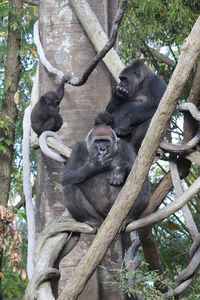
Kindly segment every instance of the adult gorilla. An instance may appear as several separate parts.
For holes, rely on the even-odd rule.
[[[110,127],[103,125],[99,125],[92,129],[85,140],[76,144],[68,161],[65,169],[62,175],[62,181],[64,202],[69,211],[77,221],[85,222],[94,227],[98,228],[106,217],[111,207],[115,201],[119,192],[124,184],[134,162],[136,155],[129,143],[123,140],[119,140],[114,132]],[[147,206],[150,193],[148,179],[146,179],[142,189],[137,199],[123,224],[122,228],[133,219],[137,219]]]
[[[166,85],[160,77],[156,75],[144,64],[144,60],[140,59],[134,59],[128,66],[123,69],[119,76],[121,82],[117,86],[106,108],[105,112],[98,114],[95,120],[95,125],[100,124],[110,124],[118,136],[124,137],[130,141],[130,140],[136,152],[138,152],[139,148],[149,126],[151,120],[166,89]]]

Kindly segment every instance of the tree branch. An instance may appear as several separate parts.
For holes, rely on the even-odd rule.
[[[160,61],[168,65],[172,66],[176,65],[175,64],[174,60],[173,60],[162,54],[156,50],[151,47],[147,45],[146,46],[153,56],[159,60]]]
[[[34,42],[37,48],[37,51],[40,58],[41,63],[42,63],[47,70],[51,73],[55,75],[61,80],[64,75],[63,71],[59,70],[52,65],[47,59],[44,52],[42,45],[40,41],[38,25],[38,21],[36,21],[36,23],[34,25]]]
[[[38,6],[38,1],[36,0],[24,0],[23,2],[34,6]]]
[[[31,111],[31,107],[30,105],[26,108],[23,121],[23,144],[22,148],[23,148],[22,152],[23,158],[23,190],[25,198],[26,208],[27,221],[28,233],[28,246],[27,265],[27,269],[29,280],[31,279],[34,269],[33,257],[33,253],[35,241],[35,213],[33,204],[32,199],[32,188],[30,180],[30,162],[29,158],[30,152],[30,145],[29,141],[30,137],[30,132],[31,124],[30,117]]]
[[[176,200],[165,207],[152,214],[135,221],[132,222],[128,224],[125,231],[128,232],[153,224],[162,220],[175,212],[181,208],[194,196],[199,192],[200,188],[199,183],[200,185],[200,176],[188,189],[186,192],[176,199]]]
[[[110,49],[115,45],[117,38],[120,24],[124,14],[126,8],[127,2],[127,0],[121,0],[119,6],[118,10],[113,23],[109,40],[107,41],[105,45],[93,60],[89,66],[84,72],[81,78],[82,79],[80,79],[76,81],[73,79],[68,83],[70,83],[75,86],[80,86],[84,84],[87,80],[89,76],[95,68],[99,62],[99,61],[103,59]],[[89,10],[92,15],[92,12],[90,8],[88,3],[84,1],[78,1],[78,8],[76,5],[76,1],[72,0],[74,1],[70,1],[71,5],[75,10],[76,8],[76,15],[78,16],[77,8],[78,9],[80,13],[80,2],[82,2],[84,6],[85,4],[85,8],[87,11],[87,17]],[[102,28],[101,29],[101,35],[105,34]],[[94,24],[98,25],[97,24],[97,19]],[[91,24],[91,15],[90,18],[90,23],[88,24]],[[80,20],[82,24],[82,16]],[[85,20],[85,13],[84,15],[84,22]],[[107,37],[105,37],[105,42],[107,39]],[[94,35],[94,31],[92,34]]]
[[[76,299],[83,289],[87,281],[103,258],[111,242],[117,233],[123,221],[126,217],[130,209],[134,203],[141,189],[155,154],[164,134],[166,126],[174,110],[183,88],[188,79],[192,69],[200,52],[200,16],[183,46],[181,56],[164,95],[152,120],[150,126],[144,139],[133,167],[124,186],[118,196],[107,217],[98,232],[96,237],[88,251],[76,269],[72,276],[58,298],[58,300],[64,300]],[[194,192],[200,189],[200,178],[197,182],[198,186]]]

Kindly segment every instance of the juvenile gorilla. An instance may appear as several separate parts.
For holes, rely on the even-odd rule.
[[[59,110],[60,110],[59,106],[64,94],[64,87],[65,83],[69,81],[71,77],[67,76],[64,76],[61,81],[61,82],[56,91],[56,92],[51,91],[46,93],[42,96],[41,97],[34,107],[31,114],[31,124],[32,128],[37,135],[40,136],[43,132],[48,130],[53,131],[58,131],[61,127],[63,123],[63,121],[61,115],[59,114]]]
[[[120,82],[117,86],[106,108],[106,111],[98,115],[95,120],[95,125],[100,124],[110,124],[118,136],[129,138],[129,139],[134,147],[136,152],[138,152],[139,148],[149,126],[151,120],[166,89],[166,85],[159,76],[155,75],[144,63],[142,59],[135,59],[119,74]]]
[[[103,125],[99,125],[92,129],[85,140],[76,144],[68,161],[65,169],[62,175],[62,181],[64,202],[69,211],[77,221],[85,222],[94,227],[98,228],[106,217],[125,181],[130,171],[136,156],[130,144],[125,141],[119,140],[114,132],[110,127]],[[142,190],[132,208],[129,214],[124,222],[123,227],[133,219],[137,219],[147,206],[150,196],[148,179],[146,179]]]

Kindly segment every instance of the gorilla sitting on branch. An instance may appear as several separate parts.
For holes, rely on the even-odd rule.
[[[93,128],[88,134],[86,140],[76,144],[68,161],[62,176],[62,181],[64,202],[69,211],[76,220],[87,223],[97,229],[106,217],[117,196],[125,182],[134,162],[136,155],[129,143],[118,139],[115,133],[110,127],[104,125],[100,125]],[[148,179],[146,179],[142,189],[137,199],[122,226],[123,229],[131,220],[138,218],[145,209],[148,203],[150,194]]]
[[[149,126],[151,120],[166,89],[166,85],[161,78],[153,73],[144,63],[144,59],[134,59],[128,66],[123,69],[119,76],[121,82],[117,86],[106,108],[106,111],[98,114],[95,120],[95,125],[102,124],[107,124],[111,126],[118,136],[122,137],[131,142],[136,152],[138,152],[139,148]]]

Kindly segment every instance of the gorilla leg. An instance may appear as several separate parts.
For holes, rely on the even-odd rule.
[[[63,190],[64,198],[65,205],[69,211],[77,221],[84,222],[90,225],[96,229],[100,227],[103,220],[103,219],[96,211],[92,206],[80,189],[75,185],[66,185]],[[78,198],[78,201],[74,200]]]
[[[42,132],[50,130],[51,131],[58,131],[62,125],[63,122],[61,117],[58,113],[58,115],[52,117],[48,119],[40,129],[41,134]]]
[[[131,144],[134,148],[134,150],[135,150],[137,154],[138,152],[138,151],[144,138],[147,131],[150,123],[151,121],[151,119],[148,120],[140,125],[135,127],[135,129],[133,126],[132,133]]]
[[[61,127],[63,123],[63,120],[61,116],[59,115],[61,114],[57,114],[55,117],[56,122],[55,123],[55,131],[58,131]]]

